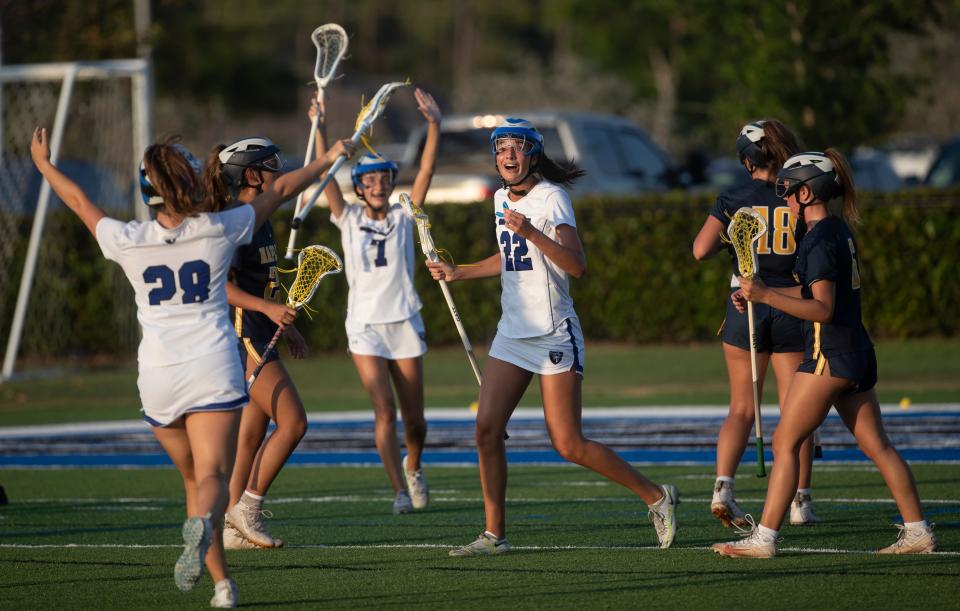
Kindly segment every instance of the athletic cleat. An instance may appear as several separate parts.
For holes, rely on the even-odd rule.
[[[402,468],[411,500],[413,509],[422,509],[426,508],[429,502],[429,488],[423,475],[422,468],[413,472],[408,471],[406,466],[408,457],[404,456],[402,463]]]
[[[238,592],[236,584],[233,580],[228,578],[220,581],[215,584],[214,595],[210,602],[210,606],[214,608],[236,608],[238,599]]]
[[[748,528],[737,528],[738,532],[745,535],[739,542],[717,543],[712,545],[711,549],[722,556],[733,557],[766,558],[776,557],[778,540],[775,538],[763,535],[755,525],[751,517],[748,514],[745,518],[748,524]]]
[[[261,549],[245,537],[234,527],[228,523],[225,523],[223,531],[223,541],[224,549],[229,550],[254,549]]]
[[[455,557],[466,557],[504,554],[512,548],[506,539],[497,539],[484,532],[478,536],[476,540],[464,546],[450,551],[449,555]]]
[[[193,589],[202,574],[205,556],[211,540],[213,529],[212,522],[208,518],[190,517],[184,523],[182,529],[182,535],[184,543],[184,550],[175,565],[174,574],[176,586],[182,591],[189,591]]]
[[[896,542],[889,546],[878,550],[877,554],[904,554],[931,553],[937,550],[937,541],[933,531],[933,524],[924,528],[909,529],[899,524],[893,524],[896,528],[901,529]]]
[[[733,496],[729,483],[722,481],[718,481],[715,485],[713,496],[711,503],[711,513],[721,520],[723,527],[728,528],[732,525],[741,528],[746,528],[748,524],[745,518],[745,514],[738,506]]]
[[[392,508],[393,514],[397,515],[411,513],[413,510],[413,504],[410,496],[406,490],[401,490],[396,493]]]
[[[660,487],[664,494],[662,499],[649,507],[648,516],[655,528],[660,548],[665,549],[670,547],[675,537],[678,526],[676,515],[676,507],[679,503],[679,493],[674,485],[664,485]]]
[[[814,512],[811,495],[803,493],[797,492],[793,501],[790,506],[790,524],[795,526],[816,524],[819,520]]]
[[[238,502],[227,512],[225,524],[232,526],[238,531],[251,543],[259,547],[270,548],[278,548],[283,546],[283,541],[272,537],[267,530],[263,521],[263,517],[272,517],[272,513],[263,510],[251,509]]]

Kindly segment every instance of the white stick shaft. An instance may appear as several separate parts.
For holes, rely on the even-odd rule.
[[[340,155],[335,161],[328,171],[325,177],[320,183],[309,200],[301,209],[294,218],[301,222],[304,220],[326,187],[334,177],[336,173],[346,160],[346,155]]]
[[[747,301],[748,324],[750,343],[750,350],[753,397],[755,417],[755,433],[758,439],[762,437],[762,431],[760,407],[759,388],[756,348],[756,340],[754,324],[753,302]]]
[[[315,115],[312,121],[305,155],[303,165],[305,167],[310,163],[314,155],[315,139],[316,133],[318,129],[318,123],[319,115]],[[296,229],[291,229],[285,256],[288,259],[293,259],[298,230]],[[302,207],[304,195],[302,191],[297,200],[294,217],[299,213]],[[317,95],[322,96],[322,89],[320,89]]]
[[[471,344],[454,303],[447,284],[445,280],[438,280],[458,332],[466,352],[472,369],[475,375],[478,385],[481,384],[481,374],[479,366]]]

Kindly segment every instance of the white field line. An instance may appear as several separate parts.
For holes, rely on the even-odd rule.
[[[153,545],[139,544],[83,544],[70,543],[66,544],[0,544],[0,549],[157,549],[180,548],[183,544],[157,544]],[[318,549],[341,550],[390,549],[456,549],[459,544],[427,544],[379,544],[357,545],[326,545],[318,544],[286,545],[284,549]],[[513,546],[512,550],[529,551],[562,551],[573,550],[630,551],[654,551],[663,553],[659,547],[653,546]],[[874,550],[854,550],[835,548],[801,548],[787,547],[777,551],[802,554],[829,554],[876,555]],[[929,556],[960,556],[960,552],[940,551],[925,554]],[[711,551],[710,547],[676,547],[681,550]]]
[[[182,499],[174,498],[34,498],[30,499],[17,499],[15,504],[45,504],[56,503],[83,506],[102,504],[119,504],[134,503],[142,505],[148,503],[182,504]],[[339,496],[287,497],[267,497],[266,505],[277,504],[358,503],[393,501],[393,496],[385,494],[381,496],[361,496],[353,495]],[[588,497],[548,498],[508,497],[507,503],[562,503],[571,501],[592,503],[609,502],[618,502],[637,503],[634,497]],[[819,503],[858,504],[895,504],[892,498],[819,497],[815,495],[814,500]],[[482,497],[440,496],[432,496],[430,501],[450,503],[460,503],[465,502],[482,503]],[[925,505],[960,505],[960,499],[933,499],[923,498],[920,502]],[[681,495],[681,503],[709,503],[712,497],[689,497]],[[765,498],[737,498],[738,502],[763,503]]]
[[[112,421],[0,427],[0,439],[30,436],[80,434],[85,433],[94,434],[148,432],[151,427],[142,420],[119,420]],[[595,408],[585,407],[582,414],[586,418],[675,418],[698,417],[723,417],[729,409],[725,404],[705,406],[628,406]],[[373,410],[344,411],[308,413],[308,423],[333,423],[340,422],[373,423]],[[896,404],[881,404],[881,411],[885,414],[908,414],[912,412],[930,412],[953,413],[960,412],[960,403],[917,403],[905,409]],[[472,421],[476,416],[466,407],[427,408],[424,413],[427,419]],[[514,413],[512,418],[543,420],[542,408],[520,407]],[[762,409],[762,416],[771,417],[778,415],[778,407],[769,406]]]

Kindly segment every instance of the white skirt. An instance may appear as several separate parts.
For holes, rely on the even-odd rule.
[[[574,371],[582,377],[585,351],[583,335],[578,318],[574,316],[566,319],[551,333],[540,336],[524,338],[512,338],[497,334],[490,348],[489,356],[508,362],[533,373],[543,375],[551,375]]]
[[[234,348],[175,365],[154,367],[140,366],[138,382],[144,420],[154,426],[167,426],[185,414],[200,411],[223,411],[243,408],[249,402],[244,375],[244,371],[239,348]]]
[[[391,360],[415,358],[423,355],[427,349],[424,324],[421,316],[419,312],[404,321],[386,323],[358,324],[347,321],[345,325],[348,339],[348,349],[352,354],[375,356]]]

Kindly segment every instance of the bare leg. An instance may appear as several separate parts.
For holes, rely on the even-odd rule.
[[[779,404],[781,408],[785,403],[789,387],[794,375],[803,359],[803,353],[799,352],[775,353],[771,355],[771,361],[776,376]],[[813,443],[813,435],[811,435],[801,445],[799,457],[799,473],[798,488],[810,488],[812,483]]]
[[[359,377],[371,400],[375,415],[375,439],[379,455],[390,480],[394,493],[405,489],[405,483],[401,473],[400,455],[396,427],[396,410],[387,359],[373,356],[352,354]]]
[[[416,358],[389,361],[389,368],[392,379],[397,392],[401,415],[403,419],[407,456],[407,468],[413,472],[421,468],[420,462],[428,426],[424,414],[423,371],[423,360],[421,356]]]
[[[663,497],[661,489],[641,474],[606,445],[584,438],[582,432],[581,376],[572,371],[559,374],[539,376],[546,424],[554,447],[565,459],[588,468],[611,480],[624,486],[643,499],[650,506]]]
[[[723,348],[728,371],[730,391],[730,403],[728,415],[720,429],[717,444],[717,476],[735,477],[737,469],[742,459],[755,420],[753,400],[752,368],[749,351],[724,343]],[[757,352],[757,363],[760,395],[762,395],[763,382],[770,357],[769,353]]]
[[[264,439],[269,423],[269,419],[260,408],[251,402],[243,409],[239,429],[237,454],[234,468],[229,485],[230,491],[230,499],[228,507],[235,505],[240,499],[247,485],[255,457]]]
[[[796,373],[789,387],[786,399],[781,411],[781,419],[773,437],[774,462],[771,472],[761,521],[762,525],[773,530],[779,530],[796,491],[799,475],[799,451],[802,444],[822,422],[835,398],[839,392],[850,385],[850,381],[832,377],[826,371],[820,376],[807,373]]]
[[[858,445],[865,455],[875,463],[890,490],[902,517],[905,522],[916,522],[924,519],[914,478],[910,469],[890,441],[883,426],[875,391],[871,391],[838,397],[836,406],[845,424],[857,440]]]
[[[483,372],[476,423],[476,438],[486,521],[486,530],[500,538],[505,537],[505,499],[507,480],[506,450],[503,436],[508,421],[528,386],[533,374],[516,366],[493,357],[487,357]]]

